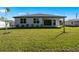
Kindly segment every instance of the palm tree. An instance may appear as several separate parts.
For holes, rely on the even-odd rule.
[[[10,13],[10,10],[7,6],[5,9],[5,29],[7,33],[7,15],[9,11]]]
[[[5,18],[2,16],[1,15],[0,20],[3,20],[3,22]]]

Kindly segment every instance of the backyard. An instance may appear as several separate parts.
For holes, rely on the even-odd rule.
[[[21,51],[19,52],[25,52],[23,51],[30,52],[41,52],[39,51],[44,52],[57,52],[68,51],[72,52],[70,51],[76,51],[74,52],[79,51],[79,27],[66,27],[66,33],[62,33],[63,29],[62,31],[62,28],[54,28],[46,29],[48,28],[34,29],[8,29],[8,32],[10,33],[4,34],[5,30],[0,30],[0,51],[4,51],[8,52],[6,51],[13,52],[11,51],[15,52],[17,51],[17,52]]]

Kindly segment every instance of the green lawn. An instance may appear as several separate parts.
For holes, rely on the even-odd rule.
[[[29,51],[27,52],[32,51],[32,52],[35,51],[37,52],[44,51],[42,52],[46,51],[44,52],[48,51],[46,52],[51,51],[79,51],[79,27],[66,27],[66,33],[62,33],[62,28],[58,29],[59,28],[45,29],[11,29],[7,30],[11,33],[6,34],[2,34],[6,31],[4,30],[0,30],[0,51]]]

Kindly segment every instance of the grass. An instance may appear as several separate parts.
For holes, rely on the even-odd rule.
[[[16,51],[20,52],[18,51],[22,52],[26,51],[27,52],[41,52],[39,51],[44,52],[52,52],[50,51],[55,52],[69,51],[69,52],[73,51],[74,52],[79,51],[79,27],[66,27],[66,33],[62,33],[62,28],[58,29],[60,28],[43,29],[45,28],[41,29],[11,29],[7,30],[11,33],[4,34],[5,30],[0,30],[0,51],[2,51],[6,52],[4,51],[9,52],[7,51],[11,52],[9,51],[13,52],[11,51],[16,52]]]

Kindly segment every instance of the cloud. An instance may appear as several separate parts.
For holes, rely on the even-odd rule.
[[[18,13],[18,15],[30,15],[32,13],[26,12],[22,12]]]
[[[27,14],[23,12],[19,12],[21,13],[18,13],[18,15],[25,15]]]
[[[1,9],[0,11],[1,13],[5,13],[5,9]]]

